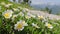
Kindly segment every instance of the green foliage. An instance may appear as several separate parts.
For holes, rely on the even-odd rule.
[[[60,15],[60,12],[56,14],[56,15]]]
[[[29,0],[25,0],[23,1],[28,3]]]

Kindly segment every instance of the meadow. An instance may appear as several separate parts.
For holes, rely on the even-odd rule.
[[[28,6],[23,4],[19,4],[12,2],[1,0],[3,1],[0,0],[0,34],[60,34],[60,20],[52,19],[54,20],[49,19],[49,17],[40,16],[31,14],[29,14],[27,9],[25,9],[30,7]]]

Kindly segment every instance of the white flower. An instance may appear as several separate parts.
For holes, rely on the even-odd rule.
[[[21,21],[23,20],[19,21],[22,22],[22,25],[27,26],[28,26],[27,22],[26,24],[25,21]]]
[[[15,11],[19,11],[19,9],[15,8],[12,9]]]
[[[10,18],[12,15],[13,11],[12,10],[8,10],[4,12],[3,13],[2,15],[6,18]]]
[[[45,18],[41,21],[45,23],[46,21],[48,24],[48,19]]]
[[[28,14],[24,17],[27,19],[31,18],[31,14],[30,13],[26,13]]]
[[[29,11],[29,9],[25,8],[23,8],[27,11]]]
[[[9,5],[5,5],[5,7],[9,8],[10,6]]]
[[[14,4],[8,4],[10,6]]]
[[[4,6],[8,8],[12,5],[14,4],[6,4],[6,5]]]
[[[1,2],[1,5],[5,5],[5,2]]]
[[[29,9],[25,8],[26,11],[29,11]]]
[[[32,14],[31,13],[31,17],[35,18],[36,16]]]
[[[25,8],[24,10],[23,8],[22,12],[26,12]]]
[[[24,16],[24,13],[22,12],[19,13],[20,16]]]
[[[26,15],[25,18],[27,19],[31,18],[31,17]]]
[[[41,28],[36,24],[32,23],[32,27],[33,26],[37,28]]]
[[[39,19],[44,19],[44,17],[42,16],[38,16]]]
[[[15,20],[13,19],[19,15],[13,15],[12,18],[12,20]]]
[[[22,21],[17,22],[17,25],[16,23],[14,29],[18,30],[19,31],[24,29],[24,26],[28,26],[27,22],[26,24],[25,21],[24,21],[20,20]]]
[[[47,23],[44,25],[48,28],[52,29],[53,27],[51,24]]]
[[[27,8],[23,8],[23,12],[28,12],[29,10]]]
[[[1,4],[8,8],[12,5],[14,4],[5,4],[5,2],[1,2]]]
[[[24,29],[24,27],[21,23],[17,23],[16,25],[15,23],[15,29],[19,31]]]
[[[17,7],[22,10],[24,8],[19,6]]]

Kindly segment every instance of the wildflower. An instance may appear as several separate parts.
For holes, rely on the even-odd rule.
[[[36,16],[32,14],[31,13],[31,17],[35,18]]]
[[[5,5],[5,2],[1,2],[1,5]]]
[[[29,9],[25,8],[26,11],[29,11]]]
[[[23,8],[22,12],[26,12],[25,8],[24,10]]]
[[[18,24],[15,24],[15,29],[19,31],[21,30],[21,32],[24,28],[24,26],[28,26],[27,22],[26,24],[25,21],[21,21],[23,20],[20,21],[16,23]]]
[[[26,13],[28,14],[24,17],[27,19],[31,18],[31,14],[30,13]]]
[[[13,11],[12,10],[8,10],[4,12],[3,11],[3,16],[6,18],[11,18],[12,16]]]
[[[5,5],[6,8],[11,7],[9,5]]]
[[[47,23],[44,25],[48,28],[52,29],[53,27],[51,24]]]
[[[14,4],[8,4],[10,6]]]
[[[45,23],[46,21],[48,24],[48,19],[45,18],[41,21]]]
[[[19,15],[13,15],[12,18],[12,20],[15,20],[13,19]]]
[[[19,13],[20,16],[24,16],[24,13],[22,12]]]
[[[6,4],[6,5],[4,6],[8,8],[12,5],[14,4]]]
[[[15,11],[19,11],[19,9],[15,8],[12,9]]]
[[[33,26],[36,28],[41,28],[36,24],[32,23],[32,27]]]
[[[29,10],[27,8],[23,8],[22,12],[27,13],[28,13]]]
[[[27,19],[31,18],[31,17],[26,15],[25,18]]]
[[[27,26],[29,25],[26,23],[25,24],[25,20],[24,22],[23,20],[22,25]]]
[[[25,8],[24,9],[23,11],[25,12],[30,10],[26,8]]]
[[[45,17],[41,16],[38,16],[39,19],[43,19]]]

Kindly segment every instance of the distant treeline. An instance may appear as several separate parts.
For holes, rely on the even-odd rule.
[[[8,0],[11,1],[20,3],[23,2],[28,3],[29,0]]]

